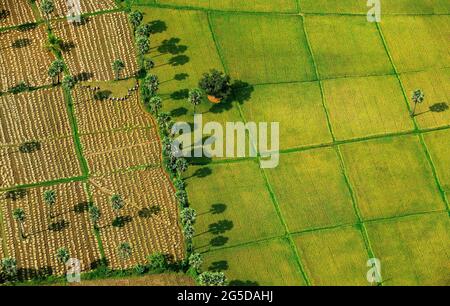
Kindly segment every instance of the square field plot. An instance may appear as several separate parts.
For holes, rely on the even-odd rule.
[[[145,14],[143,23],[147,23],[152,25],[151,45],[152,49],[145,57],[154,59],[155,64],[155,68],[151,71],[158,76],[161,82],[160,88],[160,92],[164,94],[171,94],[197,87],[202,74],[213,68],[223,70],[208,23],[208,18],[205,12],[197,11],[179,10],[136,7]]]
[[[409,99],[411,109],[414,107],[411,98],[415,90],[419,88],[422,89],[425,94],[425,101],[417,106],[415,120],[421,128],[433,128],[450,125],[450,69],[435,69],[426,71],[409,73],[404,73],[400,75],[403,84]]]
[[[72,75],[81,81],[91,80],[101,81],[112,80],[116,77],[111,65],[115,60],[120,59],[124,62],[125,68],[122,73],[122,77],[127,77],[134,76],[137,71],[136,53],[134,47],[134,42],[131,27],[128,23],[127,15],[121,12],[120,12],[89,17],[80,25],[73,24],[63,21],[53,23],[53,29],[56,35],[62,39],[66,45],[63,55]]]
[[[446,68],[450,67],[450,42],[448,38],[450,35],[450,16],[386,16],[381,23],[382,30],[394,62],[399,72],[404,72],[415,71],[433,68]]]
[[[188,7],[196,7],[200,8],[221,10],[238,11],[263,12],[277,12],[292,13],[297,12],[296,0],[279,0],[275,1],[271,0],[248,0],[244,1],[228,0],[213,1],[209,0],[159,0],[158,3],[177,6]],[[137,0],[138,4],[148,2],[148,0]]]
[[[15,26],[33,22],[35,22],[35,18],[33,13],[32,8],[28,0],[3,0],[0,4],[0,28],[4,27]]]
[[[385,218],[421,212],[444,210],[445,206],[438,189],[429,164],[419,140],[416,136],[404,136],[344,145],[341,148],[350,181],[353,187],[363,219]]]
[[[42,46],[47,38],[44,26],[35,27],[33,26],[25,29],[17,30],[11,30],[4,32],[0,32],[0,91],[4,92],[22,82],[34,87],[50,84],[51,80],[47,73],[49,66],[54,59],[53,55]]]
[[[382,14],[421,14],[448,13],[450,10],[450,3],[446,0],[422,0],[418,1],[404,0],[391,0],[389,1],[382,1]],[[342,13],[365,14],[369,11],[370,7],[367,6],[367,0],[341,0],[337,1],[333,0],[301,0],[300,2],[301,12],[306,13]]]
[[[284,233],[283,227],[272,202],[259,168],[257,162],[239,162],[223,164],[211,165],[200,167],[192,167],[187,176],[187,189],[191,206],[197,210],[198,216],[196,223],[196,234],[194,238],[194,244],[196,248],[202,251],[217,247],[233,245],[265,238],[278,236]]]
[[[447,213],[433,214],[410,217],[403,219],[371,223],[367,225],[367,229],[375,255],[381,262],[381,274],[385,285],[400,286],[406,286],[410,285],[415,286],[448,286],[450,283],[449,273],[450,267],[450,256],[448,248],[450,240],[450,219]]]
[[[328,108],[330,119],[335,135],[338,140],[342,140],[412,130],[414,126],[409,113],[402,90],[396,77],[392,76],[387,76],[383,77],[347,78],[323,81],[323,84],[326,104]]]
[[[16,259],[20,278],[24,279],[33,277],[55,275],[64,275],[65,268],[55,256],[59,248],[66,248],[69,252],[71,258],[76,258],[80,260],[82,272],[88,271],[101,257],[94,233],[93,225],[90,220],[87,210],[89,204],[83,183],[75,182],[52,186],[29,189],[17,192],[18,197],[16,200],[6,199],[4,195],[1,197],[0,206],[2,213],[2,225],[1,230],[5,239],[3,242],[7,249],[0,253],[0,257],[11,257]],[[17,207],[24,210],[26,218],[24,224],[24,231],[25,239],[21,239],[19,224],[13,219],[13,212]],[[48,208],[43,199],[43,193],[48,190],[54,190],[57,196],[56,203],[52,212]]]
[[[295,286],[306,285],[295,258],[295,254],[290,246],[288,241],[281,239],[263,242],[216,251],[210,252],[204,254],[205,263],[203,265],[203,270],[217,271],[221,271],[225,273],[231,286]]]
[[[366,278],[368,254],[360,230],[354,227],[347,227],[338,229],[318,231],[303,234],[293,237],[306,271],[313,285],[318,286],[360,286],[369,285]]]
[[[290,231],[294,232],[317,227],[332,226],[356,222],[356,216],[353,209],[352,200],[341,169],[338,156],[334,149],[326,148],[296,153],[282,154],[280,158],[280,165],[274,169],[267,170],[269,179],[280,206],[281,211],[288,225]]]
[[[169,255],[175,260],[182,260],[184,256],[184,241],[178,219],[179,215],[178,206],[175,196],[175,191],[170,179],[162,168],[151,168],[143,170],[113,174],[99,178],[90,179],[89,184],[94,203],[96,203],[102,212],[102,217],[99,223],[100,234],[107,259],[112,269],[131,268],[138,264],[146,264],[147,256],[159,252]],[[119,243],[128,242],[132,248],[132,254],[130,258],[123,260],[118,255],[117,248]],[[110,197],[115,194],[121,195],[125,204],[124,208],[118,213],[112,211]]]
[[[442,131],[436,131],[424,134],[423,135],[425,142],[427,146],[442,186],[446,192],[450,192],[450,156],[449,152],[450,144],[450,130],[444,130]]]
[[[298,16],[260,15],[229,14],[215,13],[211,15],[213,28],[226,67],[232,78],[253,84],[317,80],[312,59],[302,27],[302,19]]]
[[[99,11],[111,10],[117,7],[114,0],[95,0],[97,1],[89,0],[77,0],[72,2],[75,3],[79,3],[80,7],[79,8],[82,14],[98,12]],[[55,8],[54,12],[50,16],[51,18],[64,17],[69,15],[70,9],[69,5],[71,2],[68,0],[54,0]],[[38,0],[36,5],[40,6],[43,0]]]
[[[327,143],[331,142],[332,138],[328,128],[326,115],[323,107],[321,94],[319,85],[316,81],[312,83],[284,84],[256,86],[250,94],[250,99],[242,104],[243,113],[247,121],[260,122],[280,122],[280,149],[286,149],[308,145]]]
[[[378,32],[376,25],[367,21],[365,16],[308,16],[306,19],[306,28],[321,78],[331,78],[349,76],[359,76],[389,74],[393,74],[393,69],[381,38]]]

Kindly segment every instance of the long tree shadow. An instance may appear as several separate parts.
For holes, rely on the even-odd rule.
[[[169,39],[167,39],[162,41],[161,45],[156,48],[159,53],[164,54],[178,55],[183,53],[187,51],[188,47],[184,45],[179,44],[181,40],[182,39],[178,38],[173,37]]]
[[[181,107],[171,110],[170,114],[172,118],[176,117],[180,117],[187,114],[188,113],[188,109],[184,107]]]
[[[17,201],[22,199],[26,197],[27,195],[27,190],[25,189],[15,189],[17,190],[12,190],[5,192],[4,197],[8,200]]]
[[[217,204],[212,204],[210,209],[208,211],[201,213],[198,214],[198,216],[209,214],[216,215],[221,214],[225,212],[227,208],[227,205],[222,203],[215,203]]]
[[[150,31],[153,34],[161,33],[167,30],[167,26],[165,22],[161,20],[154,20],[150,22],[149,21]]]
[[[113,220],[112,225],[114,227],[121,228],[125,227],[128,223],[132,222],[133,218],[130,216],[120,216],[118,217],[117,217]]]
[[[448,104],[445,102],[439,102],[441,103],[436,103],[430,106],[428,110],[420,113],[418,113],[414,116],[416,117],[431,112],[437,113],[441,113],[447,111],[449,108]]]
[[[248,286],[252,287],[259,286],[261,285],[256,281],[246,280],[232,280],[230,281],[229,282],[229,286]]]
[[[225,245],[229,240],[229,238],[224,236],[218,236],[213,238],[212,238],[209,245],[215,247],[220,247]]]
[[[228,270],[229,266],[227,261],[226,260],[222,260],[220,261],[212,262],[210,266],[208,268],[209,271],[218,272],[222,272]]]
[[[21,39],[17,39],[12,43],[11,47],[17,49],[24,48],[31,45],[32,44],[32,40],[28,38],[19,38]]]
[[[48,230],[54,232],[61,232],[69,227],[70,223],[68,221],[64,220],[60,220],[52,223],[48,226]]]

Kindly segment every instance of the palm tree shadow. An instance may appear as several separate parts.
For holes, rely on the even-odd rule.
[[[430,106],[428,110],[420,113],[418,113],[414,116],[416,117],[431,112],[437,113],[441,113],[447,111],[449,108],[448,104],[445,102],[439,102],[441,103],[436,103]]]
[[[209,271],[217,272],[221,272],[227,270],[228,270],[229,266],[227,261],[226,260],[222,260],[220,261],[212,262],[210,266],[208,268]]]

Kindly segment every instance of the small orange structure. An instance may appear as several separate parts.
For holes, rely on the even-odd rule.
[[[212,103],[217,104],[221,102],[223,100],[220,98],[218,98],[214,96],[210,95],[208,95],[208,100]]]

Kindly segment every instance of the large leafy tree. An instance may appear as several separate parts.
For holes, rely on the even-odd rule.
[[[75,78],[71,76],[68,75],[64,77],[62,81],[62,86],[67,90],[71,90],[75,86],[76,82]]]
[[[199,87],[205,91],[209,95],[215,98],[222,100],[227,98],[231,92],[231,78],[223,73],[217,70],[213,69],[209,73],[205,73],[201,79],[199,83]]]

